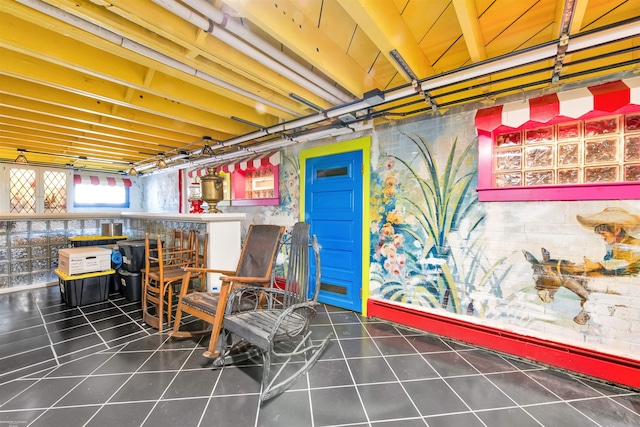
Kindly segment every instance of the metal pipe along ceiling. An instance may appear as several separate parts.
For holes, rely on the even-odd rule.
[[[341,103],[347,103],[353,101],[354,97],[350,94],[345,93],[336,88],[333,83],[319,77],[303,66],[287,56],[281,51],[254,34],[246,27],[242,25],[234,19],[226,19],[229,17],[225,13],[203,0],[184,0],[184,3],[189,5],[211,19],[222,27],[251,44],[313,83],[341,100]]]
[[[192,13],[187,8],[169,0],[153,0],[153,2],[161,6],[198,27],[206,31],[231,47],[247,55],[262,64],[285,77],[291,81],[302,86],[334,105],[340,104],[344,102],[314,85],[310,82],[256,49],[243,42],[228,32],[219,27],[214,30],[209,31],[209,20]],[[171,6],[167,5],[172,2]]]

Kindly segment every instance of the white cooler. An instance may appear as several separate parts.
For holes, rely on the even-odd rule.
[[[111,249],[92,246],[85,246],[81,247],[59,249],[58,268],[67,275],[75,275],[96,272],[106,271],[111,269]]]

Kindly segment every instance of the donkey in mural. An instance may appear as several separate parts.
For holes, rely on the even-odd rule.
[[[548,250],[542,247],[542,261],[540,261],[527,251],[523,249],[524,258],[531,264],[533,271],[533,276],[535,283],[535,287],[541,300],[546,303],[553,301],[554,295],[561,286],[563,286],[573,292],[581,298],[581,306],[582,308],[589,296],[589,292],[585,286],[587,281],[586,277],[581,275],[585,268],[569,261],[552,259]],[[589,315],[582,309],[573,319],[577,324],[584,325],[589,319]]]

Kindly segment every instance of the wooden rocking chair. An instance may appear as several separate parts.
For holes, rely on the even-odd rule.
[[[219,356],[216,347],[224,316],[229,292],[236,287],[250,285],[264,287],[271,285],[274,261],[282,242],[284,227],[273,225],[251,225],[248,230],[236,271],[225,271],[213,269],[190,267],[184,269],[187,274],[183,277],[173,330],[168,334],[172,337],[185,338],[210,333],[211,337],[208,350],[204,352],[204,357],[215,358]],[[221,285],[219,293],[209,292],[188,292],[192,272],[199,273],[221,273],[226,275],[220,277]],[[192,315],[211,325],[210,328],[196,331],[180,330],[183,313]]]
[[[261,354],[263,359],[263,373],[260,400],[265,401],[283,392],[292,386],[298,379],[312,368],[326,347],[333,334],[329,334],[321,341],[315,343],[311,341],[310,322],[316,312],[320,283],[320,260],[319,247],[315,235],[309,238],[309,224],[300,222],[293,227],[289,241],[290,245],[284,289],[273,287],[267,289],[254,287],[240,288],[232,292],[229,297],[223,327],[227,336],[223,343],[232,343],[223,356],[214,361],[215,366],[233,363]],[[310,283],[309,245],[311,246],[315,261],[315,280]],[[235,307],[242,306],[245,298],[254,303],[253,311],[236,311]],[[291,366],[300,360],[304,362],[293,374],[289,374]],[[273,376],[271,371],[272,363],[280,365]],[[257,301],[264,301],[264,305],[255,303]]]

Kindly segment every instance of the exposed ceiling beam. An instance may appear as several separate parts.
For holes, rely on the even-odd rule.
[[[225,140],[233,135],[226,133],[214,132],[209,128],[171,120],[167,120],[154,114],[122,106],[117,110],[117,115],[112,113],[113,107],[118,105],[103,101],[97,101],[89,97],[64,91],[60,89],[0,74],[0,93],[14,98],[3,97],[0,105],[23,105],[19,98],[37,102],[36,106],[33,111],[38,111],[56,116],[67,117],[81,122],[92,123],[99,121],[105,127],[134,133],[141,137],[150,136],[181,142],[197,139],[206,134],[217,140]]]
[[[31,108],[40,106],[35,101],[23,100],[23,103],[10,99],[11,107],[0,105],[0,121],[13,126],[50,132],[57,135],[82,136],[93,139],[102,144],[107,143],[117,146],[127,146],[135,143],[141,152],[150,150],[155,152],[159,146],[166,149],[173,148],[179,148],[189,144],[195,139],[188,141],[178,141],[143,135],[98,125],[66,116],[56,115],[52,112],[47,113],[45,107],[38,111]],[[24,109],[20,109],[19,105],[24,105]]]
[[[263,93],[266,87],[281,96],[280,103],[290,109],[296,109],[290,99],[286,99],[291,92],[300,93],[303,97],[328,108],[332,106],[321,98],[304,88],[296,84],[278,72],[263,64],[254,57],[242,53],[214,36],[225,31],[220,28],[215,28],[210,34],[156,5],[145,2],[135,2],[124,0],[113,0],[108,8],[109,11],[125,16],[132,21],[172,42],[181,47],[180,55],[194,60],[193,64],[197,66],[201,64],[206,60],[224,67],[224,80],[243,78],[245,82],[238,81],[239,87],[247,87],[247,81],[262,86],[262,90],[255,93]],[[131,29],[122,29],[124,35],[128,37],[141,37],[136,33],[131,33]],[[163,49],[162,45],[156,48]]]
[[[199,57],[189,62],[186,49],[162,37],[155,35],[150,31],[129,22],[118,25],[113,24],[113,18],[124,20],[117,15],[108,12],[103,8],[97,8],[104,15],[102,25],[97,24],[96,30],[107,36],[101,37],[14,2],[7,5],[0,3],[0,11],[5,9],[8,13],[27,21],[35,14],[39,17],[33,21],[37,26],[49,29],[52,34],[61,33],[72,38],[79,44],[83,43],[90,47],[119,56],[133,63],[156,69],[173,78],[187,81],[213,94],[217,94],[234,103],[242,103],[248,111],[257,111],[286,119],[294,117],[291,111],[298,115],[306,114],[307,110],[284,94],[276,93],[265,88],[263,83],[246,79],[235,70],[230,70],[205,58]],[[103,28],[128,27],[124,36]],[[81,16],[75,20],[89,27],[95,24]],[[165,62],[172,59],[189,72],[173,67]],[[81,3],[76,13],[86,12],[88,3]],[[52,8],[60,13],[70,16],[78,16],[65,11]],[[227,50],[223,44],[216,50],[223,53]],[[213,83],[211,78],[218,82],[228,82],[227,86]],[[141,49],[148,52],[150,56],[141,55]],[[257,109],[256,104],[261,103],[260,98],[264,101]],[[11,33],[8,28],[0,32]],[[17,27],[26,26],[21,22]],[[30,0],[38,4],[39,0]],[[2,22],[8,22],[1,16]],[[236,93],[230,88],[236,87]],[[127,40],[110,40],[114,38]],[[255,122],[262,121],[255,118]]]
[[[573,10],[574,10],[570,28],[569,33],[570,35],[574,35],[580,32],[582,27],[589,0],[573,0],[575,4]]]
[[[408,66],[419,79],[431,76],[435,73],[429,62],[409,29],[400,15],[395,5],[391,2],[360,0],[337,0],[350,16],[395,67],[398,72],[405,76],[405,72],[392,57],[390,52],[396,50],[402,57]]]
[[[243,16],[247,17],[262,30],[291,49],[297,55],[317,68],[323,71],[326,75],[348,91],[361,98],[365,90],[366,71],[317,28],[317,24],[308,19],[290,0],[283,0],[276,2],[241,0],[237,0],[232,3],[232,7]]]
[[[475,0],[452,0],[453,4],[464,38],[472,62],[475,63],[488,59],[485,45],[480,26]]]
[[[126,88],[118,84],[98,79],[82,73],[59,66],[44,62],[31,57],[25,57],[10,51],[2,51],[2,56],[9,63],[4,68],[7,75],[18,76],[24,80],[58,88],[70,93],[83,95],[93,99],[97,102],[104,101],[121,105],[150,113],[156,114],[159,120],[177,120],[235,135],[247,132],[250,128],[230,119],[186,105],[181,104],[165,97],[154,95],[141,91],[131,98],[129,103],[126,98]],[[172,84],[167,80],[167,84]],[[179,86],[179,82],[174,83]]]
[[[83,73],[157,96],[194,107],[223,117],[228,114],[246,117],[247,119],[265,126],[278,122],[275,118],[257,112],[256,109],[213,93],[208,93],[202,90],[204,86],[214,86],[210,84],[204,84],[198,79],[185,76],[184,82],[160,72],[155,72],[153,80],[145,77],[149,75],[149,67],[108,53],[56,33],[52,33],[32,24],[16,21],[12,18],[9,22],[12,28],[10,33],[0,32],[0,46],[71,69],[70,73]],[[198,87],[191,83],[198,83]],[[217,130],[228,131],[224,129]]]

